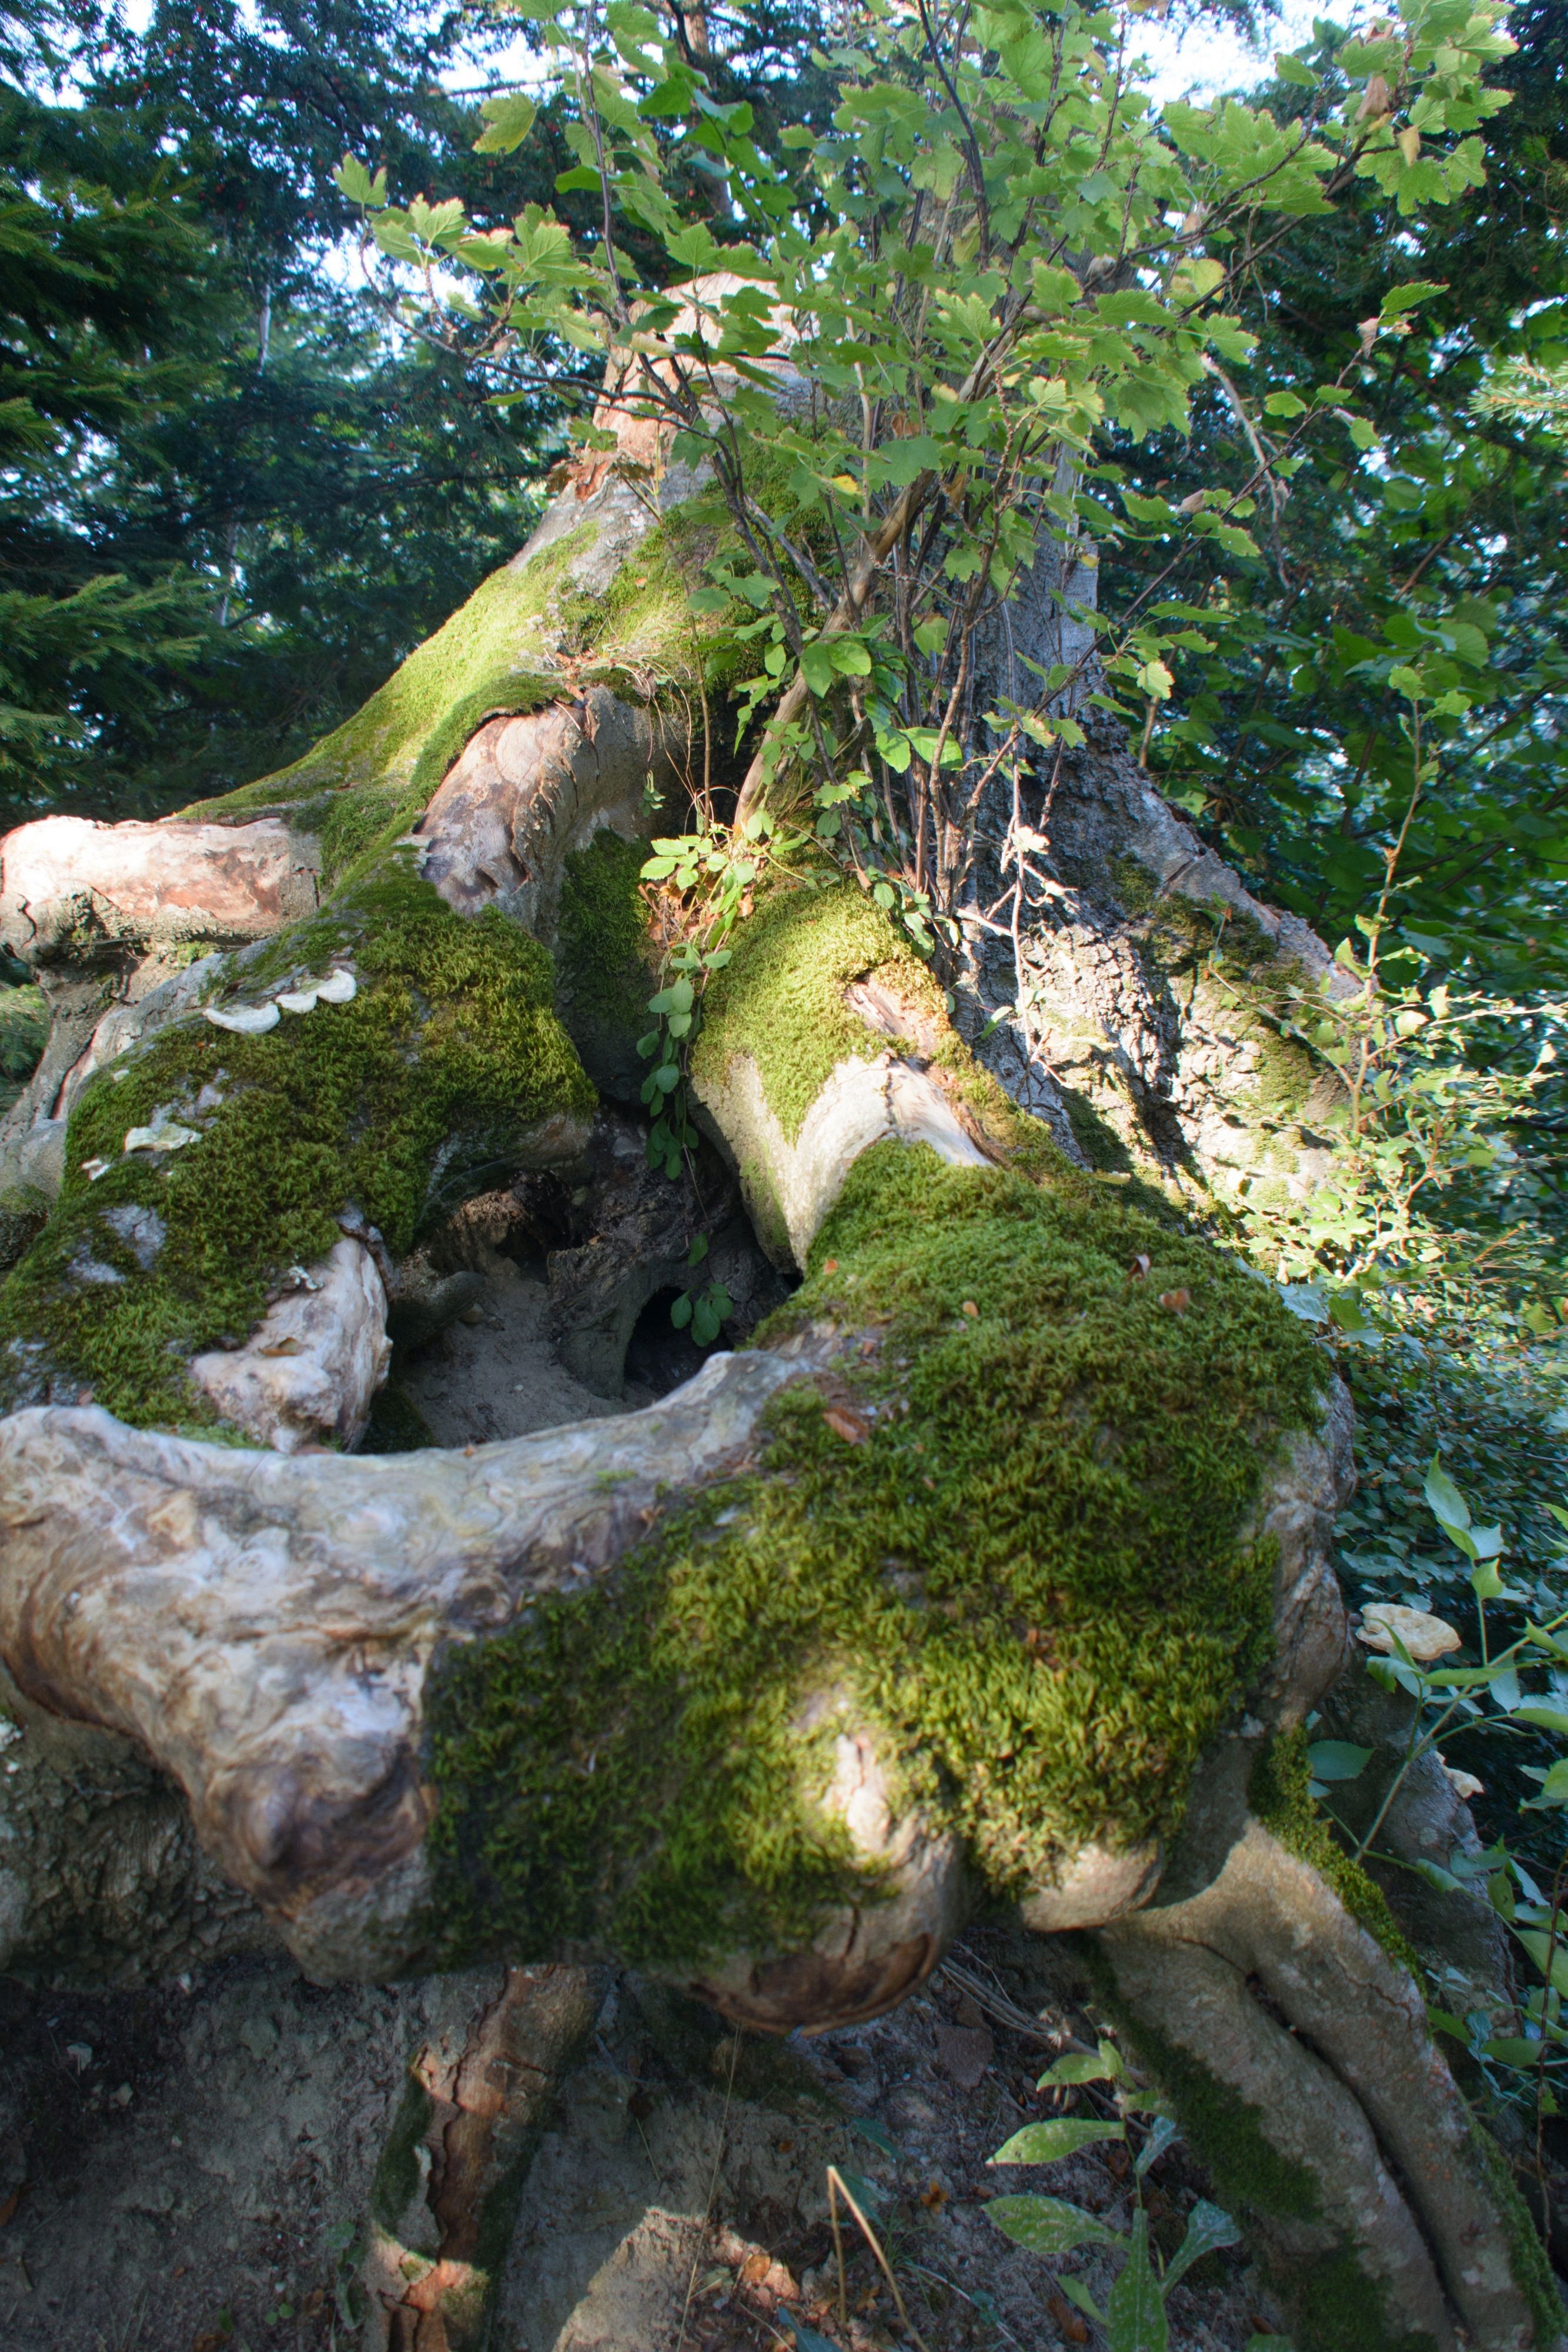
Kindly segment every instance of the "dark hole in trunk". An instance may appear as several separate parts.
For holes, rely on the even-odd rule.
[[[658,1291],[641,1312],[628,1344],[625,1363],[625,1378],[628,1388],[646,1389],[653,1398],[666,1395],[699,1372],[710,1353],[734,1343],[727,1328],[706,1348],[698,1348],[688,1328],[678,1329],[671,1323],[671,1310],[681,1293],[673,1287]]]

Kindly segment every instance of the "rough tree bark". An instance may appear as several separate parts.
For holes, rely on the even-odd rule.
[[[580,2032],[585,1963],[626,1958],[768,2031],[873,2015],[929,1973],[977,1902],[1011,1901],[1036,1931],[1091,1933],[1103,1995],[1166,2083],[1298,2314],[1303,2345],[1553,2343],[1556,2305],[1510,2185],[1434,2049],[1385,1906],[1325,1848],[1299,1774],[1299,1727],[1347,1665],[1346,1623],[1326,1548],[1350,1473],[1348,1404],[1321,1352],[1265,1283],[1195,1233],[1183,1212],[1321,1171],[1327,1093],[1269,1017],[1295,982],[1329,971],[1322,944],[1249,897],[1106,737],[1039,778],[1022,818],[1047,840],[1048,917],[1014,922],[1000,862],[977,866],[964,966],[947,995],[860,892],[824,876],[762,898],[707,1001],[689,1073],[699,1117],[774,1265],[802,1280],[758,1338],[647,1410],[463,1451],[366,1452],[393,1304],[429,1329],[466,1294],[434,1280],[426,1244],[472,1194],[588,1165],[599,1093],[636,1099],[638,1030],[669,908],[638,896],[638,841],[672,818],[718,675],[684,593],[717,526],[693,478],[611,470],[568,488],[526,549],[340,732],[288,773],[153,828],[45,820],[0,844],[0,934],[49,992],[50,1047],[0,1134],[10,1273],[0,1294],[0,1643],[12,1725],[0,1797],[3,1964],[38,1975],[152,1974],[277,1935],[317,1977],[477,1970],[420,2095],[444,2123],[414,2289],[380,2295],[385,2340],[422,2347],[483,2326],[476,2184],[515,2175],[534,2093]],[[615,1284],[647,1284],[630,1244],[594,1288],[596,1364],[625,1346]],[[559,1965],[528,2059],[526,1970]],[[1053,581],[1042,569],[1018,629],[1051,625]]]

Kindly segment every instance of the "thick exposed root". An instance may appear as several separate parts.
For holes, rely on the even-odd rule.
[[[361,2278],[366,2297],[365,2352],[479,2352],[488,2339],[493,2294],[536,2144],[546,2127],[559,2086],[588,2041],[603,1989],[592,1971],[567,1967],[476,1970],[445,1980],[440,2017],[410,2064],[407,2083],[376,2173],[371,2199],[371,2242]]]
[[[126,1736],[184,1789],[203,1843],[232,1881],[256,1897],[308,1971],[321,1977],[388,1974],[416,1964],[428,1879],[420,1851],[434,1800],[419,1775],[420,1701],[426,1666],[443,1639],[500,1630],[539,1595],[581,1589],[644,1534],[662,1490],[724,1475],[745,1458],[762,1405],[802,1369],[779,1356],[722,1357],[682,1391],[646,1412],[476,1450],[371,1460],[252,1454],[128,1429],[99,1410],[37,1409],[0,1422],[5,1572],[0,1577],[0,1646],[24,1695],[42,1708]]]
[[[1431,2040],[1415,1981],[1354,1918],[1320,1873],[1252,1821],[1212,1885],[1185,1903],[1124,1918],[1100,1937],[1135,2036],[1168,2085],[1223,2194],[1236,2201],[1294,2304],[1301,2341],[1323,2352],[1364,2345],[1471,2344],[1503,2352],[1557,2340],[1519,2275],[1519,2214],[1496,2185],[1448,2070]]]

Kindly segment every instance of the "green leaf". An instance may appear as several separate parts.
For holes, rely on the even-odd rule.
[[[693,1319],[694,1305],[690,1295],[683,1293],[673,1302],[670,1312],[671,1324],[677,1329],[685,1328]]]
[[[1548,1730],[1561,1737],[1568,1737],[1568,1712],[1541,1705],[1526,1704],[1511,1710],[1508,1719],[1525,1723]]]
[[[1186,2235],[1166,2270],[1164,2282],[1166,2294],[1187,2269],[1212,2251],[1241,2242],[1242,2232],[1229,2215],[1207,2200],[1199,2200],[1189,2213]]]
[[[688,1265],[695,1267],[707,1254],[709,1245],[708,1235],[700,1233],[693,1239],[688,1255]]]
[[[664,1015],[690,1012],[694,1000],[691,980],[683,977],[648,1001],[648,1009],[656,1013]]]
[[[355,157],[346,154],[332,174],[333,182],[350,200],[368,209],[377,209],[385,205],[387,174],[384,166],[377,172],[373,180],[365,166]]]
[[[800,662],[801,674],[810,691],[816,697],[825,696],[831,689],[836,674],[829,647],[820,643],[812,643],[803,648]]]
[[[1562,1932],[1553,1942],[1545,1932],[1514,1926],[1512,1931],[1542,1976],[1546,1975],[1549,1945],[1551,1949],[1551,1985],[1560,1995],[1568,1996],[1568,1953]]]
[[[1426,1476],[1424,1489],[1428,1506],[1447,1532],[1468,1531],[1472,1521],[1469,1507],[1453,1480],[1442,1466],[1440,1457],[1435,1456]]]
[[[1116,2234],[1086,2211],[1060,2200],[1032,2194],[993,2199],[986,2207],[987,2218],[1014,2242],[1041,2254],[1060,2254],[1089,2243],[1116,2243]]]
[[[1308,1751],[1309,1763],[1312,1778],[1324,1782],[1354,1780],[1361,1773],[1374,1751],[1347,1742],[1323,1741],[1311,1746]]]
[[[1521,2037],[1505,2037],[1490,2039],[1482,2044],[1482,2054],[1511,2068],[1522,2069],[1537,2067],[1549,2053],[1551,2045],[1544,2041],[1533,2041]]]
[[[1060,2058],[1039,2078],[1038,2088],[1076,2085],[1097,2081],[1124,2079],[1124,2070],[1113,2045],[1103,2041],[1096,2053],[1071,2053]]]
[[[537,117],[538,109],[534,100],[519,92],[484,100],[481,110],[487,126],[473,145],[476,153],[504,153],[512,152],[527,139]]]
[[[1111,2292],[1106,2307],[1106,2324],[1110,2352],[1166,2352],[1168,2332],[1164,2297],[1149,2260],[1147,2213],[1141,2205],[1134,2210],[1127,2259]]]
[[[1392,288],[1385,294],[1380,308],[1380,317],[1385,320],[1401,316],[1439,293],[1448,290],[1447,282],[1414,280]]]
[[[858,637],[839,637],[829,641],[830,656],[835,671],[843,675],[862,677],[871,675],[873,665],[870,651]]]
[[[1276,54],[1275,68],[1280,79],[1293,86],[1312,89],[1319,87],[1321,76],[1297,56],[1287,54]]]
[[[1105,2325],[1105,2315],[1082,2281],[1073,2277],[1061,2277],[1058,2282],[1062,2293],[1090,2319],[1103,2328]]]
[[[1061,2117],[1029,2125],[1011,2137],[988,2161],[991,2164],[1048,2164],[1059,2161],[1084,2147],[1106,2141],[1123,2141],[1125,2137],[1124,2125],[1091,2118]]]

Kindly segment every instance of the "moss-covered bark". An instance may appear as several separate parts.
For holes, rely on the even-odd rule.
[[[453,1960],[497,1938],[524,1955],[592,1945],[642,1964],[690,1966],[742,1946],[789,1948],[835,1906],[879,1893],[821,1801],[844,1726],[868,1727],[900,1806],[958,1834],[994,1892],[1049,1880],[1086,1843],[1123,1850],[1175,1832],[1190,1769],[1268,1657],[1272,1632],[1271,1557],[1239,1536],[1279,1434],[1310,1423],[1326,1374],[1322,1356],[1269,1293],[1199,1243],[1163,1231],[1071,1178],[1045,1190],[1018,1173],[942,1167],[929,1151],[883,1143],[857,1161],[816,1246],[806,1286],[758,1337],[764,1348],[822,1323],[867,1335],[829,1381],[788,1391],[769,1412],[758,1468],[691,1500],[590,1593],[539,1601],[514,1633],[447,1653],[428,1694],[429,1766],[442,1800],[433,1837],[437,1932]]]

